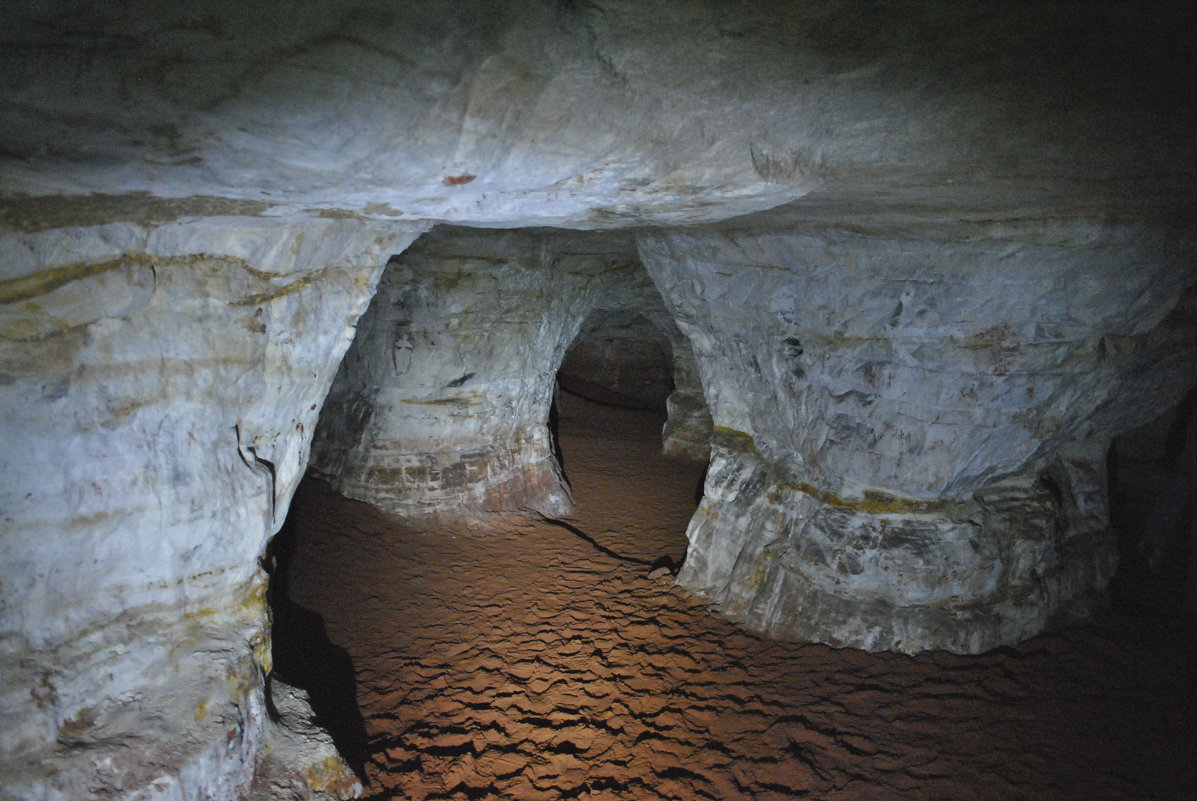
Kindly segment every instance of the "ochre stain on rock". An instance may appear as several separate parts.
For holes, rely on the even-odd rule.
[[[829,491],[816,487],[808,482],[790,482],[782,480],[775,483],[774,490],[787,490],[802,493],[830,506],[876,515],[932,513],[942,511],[951,506],[948,501],[908,498],[873,489],[864,490],[860,499],[846,498]],[[759,461],[768,465],[774,473],[781,473],[776,465],[769,462],[757,450],[753,437],[745,432],[720,426],[716,426],[713,440],[719,445],[729,450],[750,453]]]
[[[125,255],[120,258],[96,263],[82,263],[68,264],[43,270],[33,274],[0,282],[0,305],[5,305],[46,295],[63,286],[78,280],[89,278],[133,263],[151,261],[148,257],[143,256]]]

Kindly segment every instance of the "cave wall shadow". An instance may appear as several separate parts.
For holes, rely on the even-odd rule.
[[[1114,439],[1107,460],[1111,524],[1118,536],[1119,566],[1110,586],[1111,603],[1117,612],[1172,617],[1180,615],[1197,618],[1197,385],[1177,406],[1154,421]]]
[[[298,543],[298,528],[292,516],[296,508],[293,504],[291,514],[267,547],[264,564],[270,576],[267,596],[272,618],[272,670],[266,684],[266,699],[271,718],[279,718],[271,697],[271,680],[275,678],[306,691],[316,724],[330,735],[338,751],[360,780],[365,781],[365,766],[368,750],[368,738],[364,720],[357,703],[355,668],[349,653],[329,638],[325,622],[320,614],[295,602],[290,596],[290,574]]]

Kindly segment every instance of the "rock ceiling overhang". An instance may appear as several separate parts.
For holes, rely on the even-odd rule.
[[[679,2],[645,5],[608,3],[386,3],[190,4],[65,2],[9,9],[5,47],[0,51],[3,225],[26,229],[94,221],[149,222],[206,215],[342,216],[494,226],[549,225],[582,228],[704,223],[785,207],[798,216],[864,216],[875,224],[902,225],[905,219],[1016,218],[1102,213],[1179,213],[1191,203],[1195,171],[1192,9],[1184,5],[961,4]]]

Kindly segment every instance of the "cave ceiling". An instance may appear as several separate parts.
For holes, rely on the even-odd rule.
[[[775,210],[756,222],[781,225],[789,218],[849,220],[866,227],[1108,214],[1184,214],[1194,186],[1192,9],[1180,4],[1075,4],[756,2],[728,4],[690,0],[642,5],[616,2],[406,3],[311,2],[261,5],[217,1],[185,4],[60,2],[12,7],[0,56],[3,224],[23,230],[89,222],[152,222],[207,215],[358,217],[502,227],[545,225],[584,228],[701,223]]]

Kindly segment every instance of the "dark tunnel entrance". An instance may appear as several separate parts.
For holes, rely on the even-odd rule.
[[[574,340],[566,351],[556,377],[549,417],[550,434],[555,457],[562,470],[562,477],[568,483],[566,458],[561,446],[561,412],[568,409],[567,422],[574,425],[586,404],[633,411],[649,412],[660,418],[661,424],[655,431],[639,431],[646,438],[660,438],[667,415],[667,399],[674,389],[671,344],[654,325],[640,313],[627,310],[595,310],[587,316]],[[653,422],[647,420],[637,427],[652,426]]]
[[[1197,618],[1197,385],[1176,406],[1142,426],[1115,437],[1107,454],[1110,522],[1118,538],[1119,566],[1110,588],[1114,608],[1124,613]]]
[[[564,392],[585,398],[593,402],[637,410],[655,410],[664,416],[668,397],[674,389],[672,352],[669,341],[651,322],[638,312],[622,310],[596,310],[585,319],[578,335],[567,351],[557,375],[559,388]]]
[[[675,344],[642,314],[624,309],[598,309],[588,315],[564,357],[557,378],[550,421],[556,453],[572,492],[575,509],[568,521],[574,533],[585,536],[612,555],[629,562],[677,572],[686,552],[685,529],[701,497],[704,462],[665,455],[671,397],[680,393],[675,383]]]

